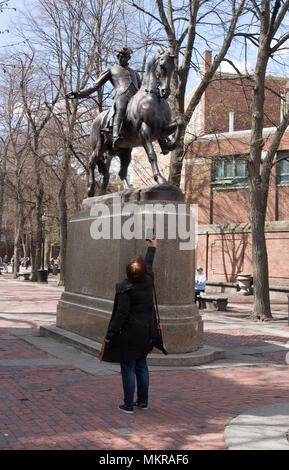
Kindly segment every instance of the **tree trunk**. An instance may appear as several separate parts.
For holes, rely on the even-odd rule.
[[[35,257],[31,273],[31,280],[35,282],[37,279],[37,272],[41,267],[42,252],[43,234],[43,223],[42,218],[44,211],[43,207],[44,191],[41,173],[41,169],[40,160],[38,153],[38,135],[36,135],[34,139],[34,168],[36,179],[35,183],[36,185],[36,205],[35,218],[36,228],[35,251]]]
[[[270,27],[270,17],[269,2],[262,2],[262,23],[260,32],[258,53],[254,75],[254,82],[252,106],[252,117],[250,151],[250,155],[248,165],[248,183],[250,199],[250,216],[252,235],[252,251],[253,273],[254,295],[254,306],[252,315],[255,319],[266,320],[272,319],[270,304],[269,289],[268,266],[268,260],[265,235],[265,223],[268,193],[268,184],[262,180],[261,176],[262,166],[262,152],[264,144],[263,136],[264,114],[265,88],[265,79],[270,47],[269,35]]]
[[[170,169],[169,184],[174,185],[179,187],[181,182],[181,177],[183,164],[184,154],[184,134],[180,139],[180,140],[176,149],[171,152],[170,167]]]
[[[30,239],[30,235],[28,233],[24,233],[22,237],[22,242],[23,256],[25,259],[28,255],[29,256]]]
[[[42,205],[43,193],[39,190],[37,195],[36,212],[36,237],[34,241],[35,242],[34,259],[31,272],[32,274],[31,280],[35,282],[37,281],[37,273],[40,268],[41,270],[42,248],[43,235],[42,222],[43,209]]]
[[[20,266],[20,255],[21,237],[21,233],[23,225],[23,213],[22,208],[21,201],[17,201],[16,213],[17,213],[15,229],[14,244],[14,253],[13,257],[14,259],[14,263],[13,278],[17,279],[17,273],[19,272]]]
[[[65,153],[63,165],[62,179],[59,194],[59,200],[60,210],[59,214],[60,222],[60,277],[58,285],[61,286],[65,285],[65,269],[66,259],[67,237],[67,208],[66,193],[67,181],[69,169],[69,164],[70,156],[68,151]]]
[[[4,171],[0,170],[0,239],[1,241],[2,227],[3,214],[4,204],[4,191],[5,175]]]
[[[268,321],[272,319],[270,303],[269,288],[268,261],[266,242],[264,226],[265,226],[266,204],[266,195],[264,191],[255,189],[252,193],[250,190],[250,215],[252,235],[252,251],[253,273],[254,295],[254,305],[252,314],[252,318],[257,320]]]
[[[31,272],[31,281],[33,281],[33,276],[32,278],[33,273],[32,269],[35,264],[36,264],[35,259],[36,252],[35,251],[35,247],[34,236],[35,235],[31,234],[30,239],[30,254]],[[36,281],[37,279],[37,272],[36,274]]]
[[[64,184],[62,184],[59,196],[60,196],[59,200],[60,206],[60,274],[59,285],[61,286],[65,285],[65,270],[66,256],[67,234],[67,212],[66,193],[66,189]]]
[[[46,234],[45,241],[45,252],[44,263],[46,267],[47,267],[50,261],[51,243],[51,242],[49,234]]]

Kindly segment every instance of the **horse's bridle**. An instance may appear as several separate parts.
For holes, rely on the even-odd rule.
[[[160,97],[159,89],[158,86],[156,90],[150,90],[146,89],[144,90],[148,93],[155,94],[159,97]]]
[[[156,94],[157,97],[160,98],[160,92],[159,88],[160,84],[160,74],[157,70],[156,72],[156,89],[154,90],[145,89],[145,90],[147,93]],[[158,64],[159,66],[159,59],[161,58],[158,58],[156,62],[156,69]]]

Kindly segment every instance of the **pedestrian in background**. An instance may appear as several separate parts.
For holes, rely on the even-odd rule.
[[[205,274],[203,273],[203,269],[204,268],[200,267],[196,269],[197,273],[195,277],[195,303],[197,300],[197,296],[198,296],[203,292],[205,291],[206,283],[207,279]]]
[[[28,269],[30,263],[30,260],[28,256],[27,258],[26,256],[24,264],[25,268],[25,270],[29,270]]]
[[[3,264],[5,272],[8,273],[8,264],[9,262],[8,255],[5,255],[3,259]]]

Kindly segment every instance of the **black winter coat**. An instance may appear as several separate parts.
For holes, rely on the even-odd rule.
[[[138,283],[131,283],[128,279],[116,284],[116,291],[112,316],[107,331],[106,338],[111,341],[105,344],[103,356],[103,361],[120,363],[138,359],[147,355],[153,348],[153,339],[155,335],[156,327],[155,311],[153,297],[153,276],[152,267],[155,251],[155,247],[148,247],[145,259],[148,274],[144,282]]]

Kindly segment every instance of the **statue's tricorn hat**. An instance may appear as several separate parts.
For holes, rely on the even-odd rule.
[[[119,47],[115,49],[115,51],[117,55],[117,56],[121,54],[124,55],[132,56],[130,55],[133,53],[132,49],[129,48],[124,46],[125,47]]]

